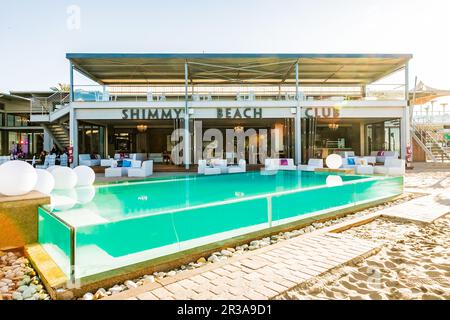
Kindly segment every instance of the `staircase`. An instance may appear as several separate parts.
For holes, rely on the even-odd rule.
[[[435,126],[428,124],[419,124],[413,123],[411,127],[411,131],[412,137],[421,147],[425,152],[429,161],[434,162],[450,162],[450,148],[446,146],[446,142],[442,134],[438,130]]]
[[[69,132],[67,124],[63,123],[54,122],[54,123],[45,123],[40,124],[50,133],[54,142],[58,147],[62,149],[66,148],[70,146],[70,139]]]
[[[69,93],[65,92],[59,92],[59,91],[46,98],[36,97],[32,98],[30,108],[30,121],[38,124],[45,128],[57,146],[62,149],[70,146],[70,141],[69,128],[67,123],[68,121],[70,109],[69,98]]]

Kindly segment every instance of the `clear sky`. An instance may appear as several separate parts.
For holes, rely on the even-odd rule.
[[[417,76],[431,86],[450,89],[449,26],[450,1],[427,0],[422,1],[406,0],[271,0],[166,0],[162,1],[140,0],[117,1],[113,0],[38,0],[3,0],[0,13],[0,92],[15,90],[45,90],[61,82],[68,83],[69,64],[65,58],[65,52],[221,52],[374,53],[412,53],[414,57],[411,63],[411,79]],[[79,8],[79,21],[74,15]]]

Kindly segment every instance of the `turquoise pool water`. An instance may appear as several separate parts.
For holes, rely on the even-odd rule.
[[[352,175],[332,176],[321,173],[294,171],[281,171],[272,175],[264,175],[259,172],[213,176],[194,176],[169,178],[76,189],[69,192],[55,192],[52,196],[52,205],[39,209],[39,241],[64,271],[78,278],[128,265],[213,242],[291,222],[309,216],[393,196],[402,192],[403,182],[402,177],[369,177]]]

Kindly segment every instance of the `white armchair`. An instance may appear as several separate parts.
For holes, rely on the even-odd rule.
[[[238,165],[233,165],[228,167],[228,173],[242,173],[246,172],[246,162],[244,159],[240,159],[238,163]]]
[[[153,174],[153,160],[147,160],[142,162],[142,166],[139,168],[133,167],[128,169],[128,177],[147,177]]]
[[[308,164],[306,165],[300,165],[298,166],[299,170],[306,171],[315,171],[316,168],[323,168],[323,159],[314,159],[312,158],[308,160]]]
[[[390,157],[386,157],[384,166],[375,166],[374,169],[374,173],[380,174],[393,175],[404,175],[405,173],[405,160],[401,159],[398,159]]]

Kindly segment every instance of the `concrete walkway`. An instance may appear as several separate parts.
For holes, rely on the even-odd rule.
[[[186,271],[173,277],[167,277],[131,290],[126,291],[107,298],[112,300],[121,299],[143,300],[170,299],[270,299],[282,293],[331,269],[359,258],[370,255],[376,252],[380,246],[379,244],[334,233],[318,233],[314,232],[288,240],[234,257],[222,262],[207,265],[198,269]]]
[[[447,198],[444,194],[434,194],[421,197],[412,200],[401,204],[378,211],[379,214],[385,217],[391,217],[425,223],[432,223],[433,221],[450,212],[450,190]]]

